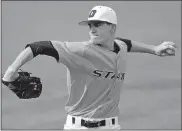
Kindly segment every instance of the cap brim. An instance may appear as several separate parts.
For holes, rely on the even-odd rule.
[[[81,25],[88,25],[89,21],[87,19],[86,21],[82,21],[77,24]]]
[[[105,22],[107,21],[97,20],[85,20],[87,21],[82,21],[77,24],[82,25],[87,25],[91,22],[99,22],[97,21],[101,22]]]

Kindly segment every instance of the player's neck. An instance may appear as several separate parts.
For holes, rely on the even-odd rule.
[[[114,39],[110,39],[106,41],[102,43],[101,42],[102,47],[103,47],[111,51],[114,51]]]

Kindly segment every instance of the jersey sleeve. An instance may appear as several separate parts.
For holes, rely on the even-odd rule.
[[[116,37],[116,39],[124,42],[127,46],[127,52],[131,52],[130,51],[132,47],[132,45],[131,40],[127,39],[119,38],[121,37]]]
[[[59,60],[59,56],[57,51],[56,50],[53,46],[51,42],[49,41],[38,41],[36,42],[32,42],[34,43],[27,44],[25,48],[30,47],[32,51],[33,55],[33,57],[36,57],[38,55],[46,55],[54,57],[57,61]]]
[[[58,63],[61,63],[67,66],[74,64],[74,63],[76,56],[82,57],[84,50],[84,46],[82,42],[67,42],[55,41],[51,41],[52,44],[55,49],[57,50],[59,57]]]

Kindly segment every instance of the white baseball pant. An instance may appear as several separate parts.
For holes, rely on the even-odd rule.
[[[64,126],[64,130],[75,129],[95,129],[93,130],[98,129],[119,129],[117,130],[121,129],[120,125],[118,123],[118,117],[114,117],[102,119],[85,118],[75,116],[67,115],[67,117],[66,122]],[[105,126],[101,126],[92,128],[89,128],[81,125],[81,119],[88,121],[98,121],[105,120]],[[73,116],[75,120],[74,121],[73,123]],[[113,120],[114,118],[114,125],[113,123],[112,119]]]

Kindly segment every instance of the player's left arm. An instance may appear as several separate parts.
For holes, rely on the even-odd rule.
[[[130,52],[134,52],[147,53],[156,55],[161,56],[173,56],[175,55],[175,51],[177,48],[174,42],[169,41],[165,41],[160,44],[156,46],[157,45],[151,45],[140,42],[135,41],[131,40],[132,47],[130,51]]]
[[[118,37],[116,38],[126,43],[128,48],[128,52],[132,52],[147,53],[156,55],[161,56],[173,56],[175,55],[175,51],[177,48],[174,42],[169,41],[165,41],[160,44],[156,46],[157,45],[151,45],[140,42],[127,39],[123,39],[123,38]]]

